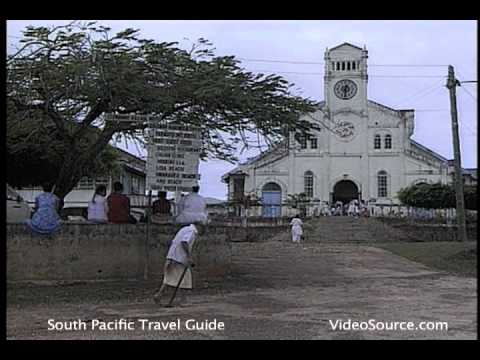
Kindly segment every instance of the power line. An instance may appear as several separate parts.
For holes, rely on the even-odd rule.
[[[239,60],[247,62],[258,62],[273,63],[277,63],[296,64],[317,65],[324,65],[324,63],[320,62],[312,62],[298,61],[274,60],[256,59],[252,59],[240,58],[236,58]]]
[[[473,95],[465,88],[460,86],[460,88],[464,90],[476,103],[477,101],[477,99],[473,96],[475,95]]]
[[[460,130],[465,132],[466,128],[467,129],[471,136],[477,136],[477,134],[468,124],[466,120],[464,122],[465,117],[464,115],[465,113],[462,107],[459,107],[458,112],[459,110],[458,122],[460,126]],[[461,86],[458,87],[462,88]]]
[[[442,75],[368,75],[369,77],[380,78],[446,78],[446,76]]]
[[[368,64],[368,66],[381,67],[446,67],[449,65],[435,64]]]
[[[311,65],[325,65],[325,62],[302,61],[280,60],[276,60],[270,59],[272,60],[262,59],[256,59],[238,58],[239,60],[247,62],[253,62],[276,63],[294,64]],[[383,67],[446,67],[449,65],[435,64],[368,64],[368,66]]]
[[[463,113],[462,108],[459,109],[460,113],[459,122],[460,124],[465,126],[466,128],[470,130],[470,132],[473,136],[477,136],[477,133],[473,130],[470,127],[467,122],[468,121],[463,121],[464,116],[463,118],[464,111]],[[464,87],[460,86],[458,86],[462,89],[470,96],[471,96],[473,100],[477,103],[477,99]],[[464,73],[457,70],[457,73],[460,77],[465,78],[463,75],[464,75]],[[463,119],[461,120],[460,121],[460,116]],[[459,82],[462,83],[462,81]]]
[[[377,78],[446,78],[446,76],[444,75],[368,75],[368,77]],[[287,74],[306,75],[310,75],[323,76],[324,74],[325,73],[315,72],[306,72],[284,71],[270,70],[260,69],[253,69],[250,71],[260,72],[260,73],[264,72],[269,73]]]
[[[448,109],[414,109],[415,112],[443,112],[447,111],[446,112],[451,111]]]
[[[464,127],[463,130],[468,129],[471,135],[476,136],[477,136],[477,133],[468,125],[466,121],[463,121],[464,117],[464,113],[460,107],[460,116],[458,117],[458,121],[461,126]],[[461,128],[460,128],[461,130],[463,129]]]
[[[466,124],[466,122],[460,121],[459,122],[459,123],[467,128],[471,134],[472,135],[476,136],[477,134],[471,127]]]
[[[412,95],[405,98],[401,101],[396,104],[395,107],[402,105],[408,101],[412,101],[426,96],[434,92],[444,86],[439,84],[439,83],[440,82],[435,82],[434,84],[417,92]]]

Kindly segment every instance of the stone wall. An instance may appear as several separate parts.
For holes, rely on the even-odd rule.
[[[173,238],[178,227],[171,225],[151,225],[149,246],[147,252],[146,241],[146,224],[135,225],[93,224],[79,223],[75,224],[63,224],[60,230],[52,236],[33,235],[23,224],[7,224],[7,281],[52,280],[103,280],[126,279],[142,279],[146,269],[149,279],[161,278],[165,258],[169,243]],[[225,230],[220,228],[209,228],[207,233],[197,243],[196,254],[197,272],[200,277],[213,275],[224,276],[229,270],[231,247]]]
[[[403,219],[387,218],[376,218],[391,227],[400,231],[411,241],[459,241],[458,236],[457,225],[453,224],[452,225],[440,224],[431,224],[418,222],[414,222]],[[467,233],[468,239],[473,241],[477,239],[477,224],[467,224]]]
[[[51,281],[143,279],[146,272],[149,279],[161,279],[165,258],[169,244],[179,227],[171,224],[151,224],[150,229],[150,239],[147,251],[146,242],[146,224],[130,225],[75,223],[65,223],[58,232],[50,236],[32,234],[23,224],[7,224],[7,281]],[[227,224],[216,224],[207,228],[207,233],[197,241],[195,251],[196,279],[226,276],[230,270],[231,256],[231,243],[237,241],[260,241],[269,239],[283,229],[283,227],[262,226],[249,228]]]

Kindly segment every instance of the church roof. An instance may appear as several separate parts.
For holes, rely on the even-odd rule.
[[[279,157],[275,158],[275,161],[279,160],[288,154],[288,150],[281,150],[287,144],[286,140],[284,140],[271,147],[257,155],[240,164],[236,167],[222,176],[222,180],[226,180],[228,177],[237,173],[243,172],[243,169],[248,166],[258,162],[263,159],[275,152],[280,150]]]
[[[342,47],[347,46],[352,47],[356,49],[363,50],[363,49],[359,47],[346,42],[345,42],[341,44],[337,46],[336,46],[333,48],[329,49],[329,51],[336,50]]]
[[[412,139],[410,139],[411,144],[420,149],[428,153],[434,157],[442,162],[448,163],[448,159],[440,155],[432,150],[421,144],[417,142]]]
[[[371,100],[368,100],[368,102],[371,106],[372,105],[385,109],[395,112],[401,112],[410,111],[414,111],[414,109],[399,109],[401,110],[394,109],[382,104],[376,102]]]

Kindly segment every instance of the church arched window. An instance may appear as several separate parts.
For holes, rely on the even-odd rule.
[[[384,147],[387,149],[391,149],[392,147],[392,138],[390,134],[387,134],[385,137]]]
[[[382,170],[377,173],[377,181],[378,197],[387,197],[388,195],[388,185],[387,180],[388,182],[388,176],[386,171]]]
[[[304,192],[307,198],[313,198],[314,176],[313,172],[309,170],[304,173]]]
[[[345,61],[342,61],[342,71],[346,70],[345,69]]]
[[[301,150],[302,149],[307,149],[307,138],[304,136],[302,136],[299,140]]]
[[[374,137],[374,149],[380,149],[381,147],[381,138],[379,134],[376,134]]]
[[[340,69],[340,62],[337,62],[336,65],[336,70],[339,71]]]
[[[352,70],[356,70],[356,63],[354,60],[352,63]]]
[[[351,65],[350,61],[348,62],[347,63],[347,70],[350,71],[351,69]]]

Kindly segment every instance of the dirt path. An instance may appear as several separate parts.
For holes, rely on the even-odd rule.
[[[155,287],[155,283],[103,284],[82,284],[63,288],[34,286],[9,288],[7,318],[7,337],[19,339],[209,339],[453,339],[476,339],[476,279],[456,277],[434,271],[375,247],[353,244],[315,243],[297,244],[281,241],[272,241],[261,243],[233,243],[233,275],[222,283],[202,284],[192,294],[185,305],[173,308],[160,308],[152,303],[149,296]],[[355,321],[411,321],[418,325],[423,321],[440,321],[448,323],[448,331],[333,331],[330,322],[350,320]],[[127,318],[135,323],[135,330],[103,331],[90,329],[78,331],[48,331],[48,318],[56,321],[101,319],[112,321]],[[141,330],[139,319],[162,322],[181,320],[181,330]],[[223,322],[226,330],[185,330],[186,319]]]

